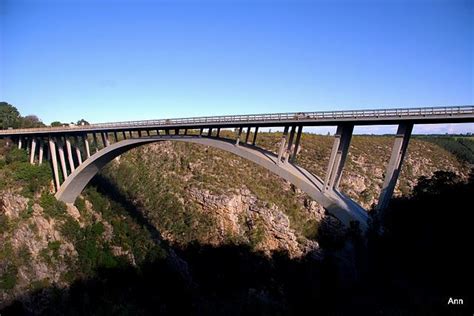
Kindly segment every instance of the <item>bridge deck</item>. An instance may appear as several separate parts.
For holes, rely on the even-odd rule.
[[[380,125],[397,124],[403,121],[408,121],[425,124],[432,123],[474,122],[474,105],[465,106],[445,107],[411,108],[359,110],[339,111],[305,112],[265,114],[235,115],[200,117],[134,121],[103,123],[81,126],[36,128],[7,130],[0,130],[0,136],[16,136],[32,134],[39,135],[48,135],[65,133],[72,134],[78,134],[90,132],[121,131],[159,128],[161,129],[214,127],[231,128],[245,126],[253,126],[266,127],[292,125],[316,126],[329,125],[335,125],[345,122],[357,125]]]

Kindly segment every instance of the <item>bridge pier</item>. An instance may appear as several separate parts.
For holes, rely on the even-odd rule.
[[[38,163],[40,165],[42,165],[44,152],[44,145],[42,140],[39,141],[39,146]]]
[[[30,154],[30,164],[34,164],[35,157],[36,145],[36,139],[34,138],[32,138]]]
[[[385,177],[382,187],[382,189],[376,209],[379,211],[383,211],[387,207],[392,196],[399,176],[404,158],[406,152],[413,127],[413,123],[407,122],[408,123],[403,123],[398,126],[397,132],[391,154],[390,160],[386,170]]]
[[[18,149],[21,149],[22,147],[22,137],[19,137],[18,140]]]
[[[217,132],[216,137],[219,138],[220,134],[220,130],[222,129],[218,128],[217,127]]]
[[[259,127],[257,127],[259,126],[255,127],[254,135],[253,138],[252,145],[255,146],[257,137],[257,135]]]
[[[64,180],[68,177],[68,171],[66,165],[64,151],[63,145],[61,144],[61,140],[58,139],[57,141],[58,145],[58,149],[60,161],[62,171]]]
[[[56,186],[56,191],[58,191],[60,187],[59,174],[57,159],[56,150],[56,146],[54,141],[50,137],[49,142],[49,154],[51,158],[53,172],[55,184]]]
[[[252,128],[248,127],[247,129],[245,141],[245,144],[248,144],[248,142],[250,134],[250,129]]]
[[[68,159],[70,167],[71,172],[75,171],[74,161],[73,158],[72,153],[70,140],[66,137],[66,146]]]
[[[102,139],[102,140],[104,147],[108,147],[110,144],[108,137],[108,132],[104,132],[106,133],[101,133]]]
[[[298,129],[298,130],[295,143],[293,155],[292,154],[290,162],[294,162],[298,153],[300,141],[302,133],[303,127],[301,124]]]
[[[97,137],[96,133],[93,133],[93,139],[95,147],[95,152],[97,153],[99,149],[98,148],[99,146]]]
[[[238,146],[239,145],[242,132],[243,128],[241,127],[240,126],[238,133],[236,141],[236,145]]]
[[[79,141],[77,136],[74,137],[75,143],[75,148],[78,164],[78,166],[82,164],[82,156],[79,145]]]
[[[288,132],[289,126],[285,126],[284,129],[280,143],[279,153],[278,154],[278,158],[277,162],[278,164],[282,162],[282,158],[284,151],[284,150],[288,135]]]
[[[294,124],[291,128],[288,144],[287,149],[285,153],[285,163],[287,163],[288,162],[291,151],[293,144],[295,133],[296,126]]]
[[[354,125],[350,124],[343,124],[338,126],[336,131],[335,138],[332,149],[327,170],[324,186],[324,190],[334,189],[338,187],[341,177],[345,162],[348,152],[353,131]]]
[[[86,152],[86,157],[89,158],[91,156],[90,153],[89,140],[88,142],[87,134],[82,137],[83,139],[84,145]],[[125,132],[123,132],[124,138],[125,140]]]

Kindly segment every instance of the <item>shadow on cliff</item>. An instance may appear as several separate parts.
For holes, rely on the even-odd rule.
[[[302,258],[292,259],[285,253],[274,253],[271,258],[254,252],[245,245],[224,245],[217,247],[195,244],[174,250],[187,264],[192,282],[164,259],[137,266],[124,266],[112,269],[100,269],[92,279],[75,281],[68,290],[52,287],[39,290],[8,306],[1,314],[96,315],[101,314],[166,315],[285,315],[292,314],[367,315],[472,314],[472,259],[468,258],[472,228],[471,216],[474,193],[474,176],[467,182],[462,182],[453,173],[439,172],[429,179],[421,178],[411,198],[393,199],[390,208],[373,226],[366,239],[361,238],[355,226],[342,234],[333,233],[331,221],[321,223],[319,235],[324,254],[323,259],[311,253]],[[447,305],[450,297],[464,300],[462,306]],[[136,221],[147,221],[137,214]],[[379,235],[380,225],[384,227],[384,233]],[[131,203],[127,209],[134,211]],[[153,225],[146,225],[153,230]]]

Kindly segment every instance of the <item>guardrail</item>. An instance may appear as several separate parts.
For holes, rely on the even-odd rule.
[[[41,132],[68,131],[122,128],[131,128],[169,126],[191,125],[225,123],[280,122],[299,120],[312,121],[336,119],[354,119],[383,118],[430,117],[447,116],[474,115],[474,106],[470,105],[464,106],[442,107],[406,108],[381,109],[363,110],[335,111],[307,112],[265,114],[233,115],[197,117],[170,119],[146,120],[102,123],[87,125],[75,125],[67,127],[62,126],[58,127],[30,128],[26,129],[0,130],[0,134],[4,134],[27,132]]]

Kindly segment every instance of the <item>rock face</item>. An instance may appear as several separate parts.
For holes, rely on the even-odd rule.
[[[318,245],[316,241],[305,240],[305,242],[300,242],[294,229],[290,228],[290,221],[287,215],[274,205],[270,208],[259,205],[257,197],[250,192],[246,187],[236,191],[232,194],[218,195],[213,195],[207,190],[200,190],[192,187],[189,192],[190,198],[197,202],[201,207],[200,211],[210,214],[214,217],[217,224],[217,234],[211,237],[210,243],[216,245],[224,243],[229,235],[239,238],[243,238],[246,243],[255,243],[255,249],[269,255],[276,250],[282,251],[287,251],[291,257],[301,256],[307,253],[318,249]],[[309,212],[318,211],[314,204],[310,204]],[[318,213],[314,216],[323,216]]]

